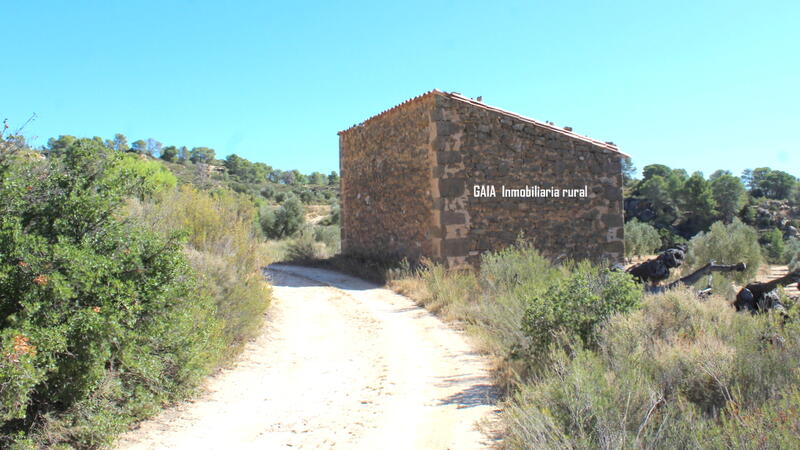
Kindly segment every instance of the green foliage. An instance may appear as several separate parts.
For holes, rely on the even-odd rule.
[[[636,168],[631,158],[629,157],[623,157],[621,161],[623,178],[623,185],[628,186],[633,182],[635,173],[636,173]]]
[[[49,138],[47,145],[47,150],[48,154],[53,155],[60,155],[66,149],[75,143],[78,138],[74,136],[68,135],[62,135],[57,138]]]
[[[796,238],[791,238],[787,243],[785,247],[784,254],[784,261],[786,261],[789,266],[790,271],[800,268],[800,239]]]
[[[173,173],[167,169],[160,163],[155,160],[144,159],[132,154],[125,154],[117,164],[117,170],[121,171],[121,175],[130,181],[132,186],[132,191],[128,192],[140,197],[153,194],[157,194],[174,188],[177,183],[177,179]]]
[[[146,141],[139,139],[141,140],[134,141],[131,145],[131,150],[137,153],[142,154],[148,153],[147,152],[147,143]]]
[[[329,186],[322,175],[318,173],[312,174],[316,184],[305,184],[297,182],[305,177],[297,171],[280,171],[260,162],[252,162],[240,156],[233,154],[222,160],[220,170],[207,170],[210,168],[173,164],[166,164],[176,175],[182,183],[190,183],[202,189],[212,189],[220,187],[226,187],[240,193],[248,195],[253,203],[264,205],[264,200],[273,200],[277,203],[282,203],[290,196],[296,196],[305,204],[329,204],[335,202],[337,194],[335,187]],[[195,161],[216,164],[220,162],[203,156]],[[185,147],[177,149],[177,161],[182,161]],[[169,146],[162,150],[162,155],[173,150]]]
[[[178,152],[177,156],[178,160],[181,164],[185,164],[189,160],[190,156],[190,152],[188,148],[186,146],[182,146],[178,149]]]
[[[683,169],[672,169],[663,165],[649,165],[644,168],[642,180],[631,185],[630,194],[647,202],[654,213],[654,219],[648,219],[659,231],[666,230],[678,233],[686,239],[701,231],[706,231],[714,220],[721,220],[730,224],[737,215],[746,223],[763,228],[774,226],[774,215],[759,215],[757,206],[762,206],[774,212],[775,206],[768,203],[767,199],[788,199],[791,204],[794,197],[800,196],[800,184],[796,178],[787,173],[766,168],[760,168],[744,171],[741,178],[734,177],[728,170],[717,170],[706,180],[699,171],[689,176]],[[753,201],[757,196],[763,199]]]
[[[261,196],[266,199],[272,199],[276,196],[276,191],[274,187],[272,186],[267,186],[260,190],[260,192]]]
[[[177,162],[178,158],[178,151],[177,147],[173,146],[167,146],[162,149],[160,156],[160,158],[166,161],[171,162]]]
[[[783,448],[797,442],[800,419],[800,396],[797,388],[800,377],[795,365],[800,353],[800,329],[795,323],[780,329],[773,317],[736,314],[725,301],[716,298],[700,303],[687,291],[673,291],[665,294],[647,297],[641,310],[614,316],[598,336],[598,352],[585,349],[577,342],[565,340],[570,352],[555,349],[548,355],[552,363],[539,379],[522,387],[513,399],[506,413],[510,429],[507,445],[518,448]]]
[[[755,206],[751,205],[747,205],[740,211],[739,215],[742,221],[747,224],[753,226],[757,224],[757,210]]]
[[[323,259],[329,256],[325,250],[325,244],[318,241],[315,237],[313,231],[309,230],[305,230],[298,235],[296,239],[292,240],[287,247],[286,256],[287,260],[300,263],[313,261]]]
[[[512,385],[513,394],[504,407],[505,445],[513,448],[793,448],[800,434],[800,372],[796,369],[800,354],[800,324],[782,322],[779,317],[737,314],[726,299],[716,296],[701,302],[687,289],[643,297],[638,287],[624,273],[612,273],[586,263],[554,267],[529,246],[523,245],[483,256],[480,273],[446,271],[437,265],[415,273],[426,288],[414,298],[443,316],[466,323],[484,349],[500,359],[496,374]],[[715,239],[726,233],[749,244],[744,247],[758,249],[755,232],[736,221],[728,226],[717,222],[710,233]],[[714,251],[726,247],[700,242]]]
[[[625,224],[624,228],[625,244],[625,253],[628,258],[635,256],[648,255],[653,253],[662,245],[661,238],[657,230],[649,224],[639,222],[636,218]]]
[[[295,169],[290,172],[291,176],[291,180],[290,184],[299,185],[307,184],[308,182],[308,177],[297,170]]]
[[[324,244],[329,254],[337,254],[341,249],[341,228],[337,225],[318,225],[313,227],[315,240]]]
[[[340,228],[336,225],[308,225],[293,239],[289,241],[286,250],[286,260],[294,262],[299,262],[308,263],[329,258],[339,253],[341,249],[340,235],[341,233]]]
[[[669,229],[661,228],[657,230],[661,240],[661,248],[669,248],[673,247],[677,244],[684,244],[688,242],[685,238],[673,232]]]
[[[332,225],[337,225],[341,223],[341,209],[339,205],[337,204],[338,205],[334,205],[331,209],[331,214],[328,220],[327,219],[327,224]]]
[[[584,345],[594,346],[599,325],[616,313],[630,311],[638,306],[642,298],[642,290],[627,273],[610,271],[584,262],[577,265],[570,275],[528,300],[522,324],[522,330],[530,339],[529,353],[535,358],[546,356],[556,334],[562,333],[568,336],[578,336]]]
[[[108,436],[152,406],[181,397],[210,367],[217,327],[210,298],[195,291],[195,281],[178,236],[158,234],[129,225],[118,217],[126,195],[137,190],[145,195],[159,183],[146,184],[155,173],[141,170],[124,155],[108,149],[100,139],[61,139],[48,160],[15,165],[0,171],[0,332],[4,360],[0,365],[0,415],[4,433],[27,432],[43,426],[42,417],[47,417],[47,423],[64,425],[76,421],[75,411],[96,411],[95,419],[113,407],[115,419],[104,432],[98,428],[76,428],[59,439],[79,447],[94,447],[108,443]],[[105,407],[96,405],[102,396]],[[104,386],[116,386],[104,392]]]
[[[152,138],[148,138],[146,142],[146,150],[147,154],[153,157],[158,157],[161,153],[163,146],[161,142],[157,140]]]
[[[684,274],[690,273],[711,261],[721,264],[734,264],[743,261],[747,266],[747,270],[743,272],[732,272],[734,279],[741,284],[753,279],[763,261],[763,257],[758,241],[758,234],[756,230],[735,218],[732,223],[726,225],[721,222],[715,222],[711,227],[709,232],[701,232],[691,239],[689,249],[683,269]],[[724,273],[718,276],[726,276]]]
[[[204,163],[208,164],[214,161],[215,157],[215,150],[207,147],[193,147],[189,154],[189,160],[193,163]]]
[[[720,169],[715,171],[708,177],[709,181],[713,183],[715,181],[724,176],[733,176],[731,171],[727,170],[724,170]],[[740,178],[736,178],[739,183],[741,184]]]
[[[681,194],[681,205],[686,214],[688,214],[686,226],[690,235],[707,228],[713,220],[716,214],[716,203],[711,185],[703,176],[701,172],[695,172],[692,176],[685,181]]]
[[[748,175],[749,185],[752,195],[756,197],[765,197],[773,199],[786,199],[791,195],[798,182],[797,178],[790,174],[779,170],[773,170],[767,167],[753,169]]]
[[[125,135],[117,132],[113,138],[111,148],[116,151],[123,152],[130,150],[127,139]]]
[[[286,200],[282,206],[276,209],[262,210],[260,220],[261,227],[265,235],[270,238],[279,239],[292,236],[297,233],[301,229],[305,222],[305,211],[300,201],[296,197],[292,196]]]
[[[765,232],[761,240],[767,257],[770,262],[777,263],[785,262],[783,260],[785,248],[783,237],[783,234],[777,227]]]
[[[469,300],[479,288],[478,280],[473,272],[464,271],[449,272],[440,265],[433,265],[421,271],[420,274],[428,293],[420,300],[424,307],[430,311],[455,320],[467,318],[463,313],[468,304]]]
[[[327,177],[323,174],[319,172],[313,172],[309,175],[308,179],[310,184],[317,185],[326,185],[328,181]]]
[[[244,183],[260,183],[265,181],[272,168],[263,163],[253,163],[246,159],[234,154],[227,156],[224,164],[229,174]]]
[[[655,176],[659,176],[663,178],[667,178],[673,171],[667,166],[659,164],[652,164],[644,167],[642,171],[643,175],[643,180],[646,181],[650,179]]]
[[[681,177],[671,171],[666,177],[654,173],[660,173],[665,172],[662,170],[648,172],[648,176],[638,185],[637,190],[642,197],[650,202],[656,214],[656,223],[662,227],[668,227],[678,217],[679,211],[680,190],[682,186],[683,181]]]
[[[445,317],[467,323],[470,331],[478,337],[483,350],[493,355],[499,362],[498,373],[500,382],[508,386],[515,382],[528,376],[535,362],[528,358],[531,339],[523,332],[522,321],[529,299],[543,294],[565,276],[563,269],[553,265],[528,243],[520,242],[516,246],[493,252],[482,254],[479,274],[462,271],[447,271],[439,265],[429,265],[427,269],[416,271],[414,278],[424,286],[421,293],[410,292],[413,297],[427,308],[440,313]]]
[[[746,192],[739,178],[733,176],[729,173],[722,173],[711,180],[711,185],[713,196],[722,219],[726,223],[730,223],[744,205],[746,201]]]
[[[424,290],[409,288],[414,283],[409,280],[393,280],[393,284],[411,290],[410,294],[426,307],[450,319],[467,323],[469,331],[478,337],[483,350],[493,355],[498,361],[499,382],[511,386],[529,379],[546,362],[539,357],[547,354],[548,346],[556,335],[566,333],[584,337],[589,342],[593,341],[599,325],[615,311],[635,307],[642,295],[641,288],[634,283],[627,274],[608,271],[584,262],[578,265],[554,266],[528,243],[520,242],[515,246],[482,255],[480,270],[477,274],[467,271],[447,271],[436,264],[415,272],[412,278],[423,284]]]
[[[328,185],[333,186],[338,186],[340,182],[340,178],[336,171],[332,171],[327,177],[328,181]]]
[[[639,186],[639,190],[644,197],[645,198],[650,201],[654,208],[658,211],[662,211],[669,207],[675,206],[666,181],[661,175],[653,175],[648,178],[644,179],[642,184]]]
[[[5,328],[0,332],[0,351],[2,355],[0,359],[0,423],[12,419],[25,419],[28,404],[36,386],[43,381],[46,375],[46,369],[36,364],[38,348],[30,343],[30,338],[19,329]]]
[[[200,191],[190,186],[183,186],[178,190],[166,195],[157,203],[147,202],[132,210],[131,214],[150,228],[165,233],[171,230],[180,230],[188,235],[187,252],[190,264],[200,276],[198,291],[210,297],[215,306],[216,316],[223,326],[219,340],[229,358],[260,330],[264,312],[269,304],[269,289],[261,273],[261,268],[270,262],[265,257],[262,245],[257,237],[258,231],[255,227],[256,211],[252,203],[246,197],[227,190],[219,190],[212,193]]]

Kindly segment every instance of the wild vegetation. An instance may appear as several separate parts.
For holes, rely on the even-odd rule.
[[[506,420],[510,448],[693,447],[701,443],[724,447],[779,447],[798,439],[800,398],[797,388],[798,328],[794,322],[783,324],[768,316],[737,315],[728,304],[735,283],[750,281],[764,260],[800,267],[800,241],[791,234],[797,227],[798,183],[791,175],[765,168],[748,171],[740,178],[719,170],[708,178],[658,165],[646,166],[641,181],[626,173],[628,221],[625,226],[627,257],[646,255],[677,242],[689,242],[686,272],[715,259],[718,263],[746,262],[750,270],[731,279],[715,277],[716,296],[701,303],[689,290],[649,296],[625,274],[583,262],[553,264],[526,243],[483,256],[480,270],[448,272],[436,264],[397,267],[351,255],[339,255],[338,175],[279,170],[232,155],[218,161],[214,149],[165,146],[152,139],[132,142],[120,134],[109,140],[61,136],[35,152],[14,135],[0,141],[0,412],[3,446],[68,446],[91,448],[108,444],[116,433],[168,403],[190,395],[204,375],[230,360],[259,329],[270,291],[259,270],[270,261],[281,260],[328,265],[374,279],[388,277],[391,287],[410,295],[431,310],[466,327],[495,362],[499,382],[509,392]]]
[[[800,439],[800,395],[797,362],[800,355],[800,328],[795,321],[784,323],[778,316],[738,314],[722,293],[701,301],[692,290],[683,289],[655,295],[647,294],[626,275],[586,263],[554,265],[523,242],[516,247],[484,255],[479,271],[449,272],[432,263],[415,270],[406,267],[393,271],[390,285],[446,319],[460,322],[495,361],[497,379],[508,391],[503,420],[507,431],[504,445],[510,448],[782,448]],[[752,261],[761,257],[755,230],[739,222],[727,225],[720,223],[690,242],[690,255],[722,259],[730,245],[744,245],[745,252],[736,256]]]
[[[218,160],[216,149],[205,147],[166,146],[152,138],[136,140],[129,145],[127,137],[117,133],[113,139],[93,138],[95,142],[115,151],[138,156],[140,162],[175,177],[179,185],[191,185],[202,191],[214,192],[225,189],[238,193],[256,208],[256,219],[264,238],[271,241],[269,252],[273,259],[287,259],[301,261],[334,256],[339,250],[339,209],[337,204],[339,177],[335,170],[327,175],[317,172],[304,174],[296,170],[279,170],[261,162],[253,162],[234,154]],[[71,136],[60,136],[49,141],[43,153],[47,154],[56,152],[78,138]]]
[[[786,172],[765,167],[745,170],[739,178],[724,170],[715,171],[707,178],[698,171],[690,176],[684,169],[675,169],[659,164],[644,166],[641,179],[634,178],[634,166],[627,159],[625,181],[626,222],[636,220],[655,227],[661,238],[660,250],[675,244],[687,241],[700,232],[707,231],[712,223],[719,221],[728,224],[738,220],[757,229],[759,234],[759,241],[765,251],[765,255],[772,263],[786,263],[794,256],[786,252],[786,241],[800,236],[800,181],[794,176]],[[641,233],[637,233],[628,240],[637,249],[643,245],[645,239]]]
[[[0,401],[0,446],[47,447],[62,445],[91,449],[108,443],[131,423],[156,412],[161,406],[190,395],[202,377],[227,360],[259,329],[269,298],[269,288],[259,272],[266,261],[253,202],[223,187],[207,193],[185,185],[176,190],[179,180],[159,162],[114,149],[120,142],[68,137],[53,139],[43,151],[31,151],[18,136],[0,139]]]
[[[656,228],[646,223],[643,223],[634,218],[634,219],[624,224],[625,247],[626,257],[628,258],[644,256],[653,254],[656,250],[662,246],[661,238]]]

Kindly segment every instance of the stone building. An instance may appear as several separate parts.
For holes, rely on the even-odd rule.
[[[457,94],[433,90],[400,104],[340,133],[342,252],[382,257],[407,257],[413,261],[424,256],[452,267],[478,263],[482,252],[499,249],[514,243],[521,234],[548,257],[618,261],[624,257],[622,179],[621,160],[624,156],[613,143],[594,140],[572,132],[571,128],[561,128],[512,113]]]

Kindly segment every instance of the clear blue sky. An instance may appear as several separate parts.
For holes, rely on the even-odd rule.
[[[35,111],[39,118],[25,131],[37,146],[60,134],[110,137],[119,131],[132,140],[151,137],[170,145],[215,147],[218,157],[233,153],[283,169],[297,168],[303,172],[338,170],[338,131],[431,88],[484,97],[484,102],[541,120],[548,120],[594,138],[613,141],[633,157],[637,168],[655,162],[707,174],[720,167],[739,174],[743,168],[765,166],[800,174],[800,2],[704,1],[643,2],[423,1],[386,2],[150,1],[14,1],[0,5],[2,55],[0,75],[0,116],[17,126]]]

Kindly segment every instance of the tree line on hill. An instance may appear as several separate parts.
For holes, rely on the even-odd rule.
[[[719,221],[727,225],[738,220],[759,230],[759,238],[771,260],[784,259],[786,246],[791,246],[800,235],[800,179],[786,172],[765,167],[745,170],[739,177],[726,170],[717,170],[707,178],[699,171],[690,175],[683,169],[674,169],[662,164],[655,164],[644,166],[641,179],[634,178],[635,169],[628,159],[624,166],[626,228],[636,235],[629,240],[634,254],[643,252],[645,247],[651,250],[662,249],[687,240],[699,233],[708,231],[712,224]],[[645,224],[653,230],[643,228],[637,224]]]
[[[252,162],[235,154],[231,154],[222,160],[216,159],[216,152],[213,148],[205,147],[194,147],[190,149],[185,146],[164,145],[160,142],[152,138],[136,140],[129,145],[127,137],[123,134],[118,133],[111,139],[103,139],[95,136],[93,140],[109,149],[121,152],[128,152],[146,155],[172,163],[187,164],[206,164],[224,167],[228,174],[243,183],[259,183],[268,182],[293,186],[306,185],[329,186],[338,185],[339,177],[335,170],[326,175],[317,171],[305,175],[297,170],[285,170],[275,169],[263,162]],[[55,138],[51,138],[42,150],[49,152],[55,152],[67,147],[78,139],[74,136],[64,135]]]

